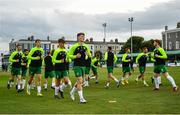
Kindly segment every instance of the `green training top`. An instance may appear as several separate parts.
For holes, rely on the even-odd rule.
[[[68,54],[66,49],[62,48],[59,48],[54,51],[52,59],[55,66],[55,70],[58,71],[62,71],[67,70],[67,64],[69,60],[68,58],[69,58]],[[64,59],[64,62],[61,61]]]
[[[146,66],[146,65],[148,58],[148,53],[140,53],[136,58],[136,64],[139,64],[139,66]]]
[[[98,65],[100,65],[100,59],[98,59],[95,57],[94,57],[91,62],[91,66],[95,68],[97,68]]]
[[[161,48],[155,48],[153,53],[154,55],[153,56],[154,60],[154,64],[157,65],[165,65],[165,62],[167,58],[167,55],[163,48],[159,47]],[[159,57],[155,57],[155,55],[159,55]]]
[[[35,47],[31,49],[28,55],[28,58],[29,62],[28,60],[29,66],[36,67],[42,66],[42,64],[44,52],[42,48]]]
[[[125,53],[124,55],[123,53],[122,62],[122,67],[130,67],[130,63],[131,59],[130,61],[131,58],[129,54]]]
[[[81,45],[79,44],[81,43],[77,43],[72,46],[71,47],[69,51],[69,54],[70,58],[74,60],[74,66],[86,66],[86,60],[88,59],[88,55],[90,58],[91,56],[90,50],[88,45],[84,43]],[[76,58],[76,56],[79,52],[81,55],[81,57],[80,58]]]
[[[16,51],[12,52],[12,53],[9,58],[10,63],[11,61],[12,67],[22,68],[21,67],[22,58],[23,52],[22,51],[18,52],[19,51]],[[19,60],[18,61],[18,62],[15,61]]]
[[[110,51],[106,52],[105,55],[104,59],[106,62],[108,67],[109,66],[114,66],[114,65],[117,61],[117,56],[115,54]]]

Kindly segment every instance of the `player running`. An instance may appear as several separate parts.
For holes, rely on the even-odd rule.
[[[49,77],[52,78],[51,88],[54,89],[55,87],[55,79],[54,66],[52,61],[51,52],[49,51],[48,50],[47,55],[44,59],[45,73],[45,77],[44,75],[45,79],[44,84],[44,89],[47,90],[48,86],[48,79]]]
[[[22,57],[22,74],[21,75],[23,80],[22,81],[22,90],[24,90],[26,84],[26,80],[28,65],[28,58],[27,57],[29,53],[29,51],[30,50],[26,49],[25,48],[24,53]]]
[[[66,64],[68,57],[67,50],[66,50],[64,45],[65,43],[64,39],[59,39],[58,42],[59,46],[54,52],[52,60],[53,58],[53,62],[55,66],[56,82],[55,89],[55,93],[54,97],[57,99],[61,99],[60,98],[58,95],[59,91],[61,95],[61,98],[64,98],[63,91],[66,86],[67,88],[67,85],[69,81],[68,76],[67,78],[68,74]],[[64,83],[62,83],[62,80],[64,80]]]
[[[21,68],[22,54],[23,56],[22,48],[20,44],[17,44],[16,47],[16,51],[13,52],[10,56],[9,61],[10,61],[12,65],[11,72],[11,78],[10,76],[7,86],[8,90],[9,89],[11,84],[14,80],[14,77],[17,77],[17,88],[16,86],[17,90],[18,93],[22,91],[21,86],[22,85],[21,78],[21,72],[22,72]]]
[[[121,84],[124,85],[129,83],[128,80],[128,79],[131,74],[131,69],[130,64],[131,58],[129,54],[130,53],[130,49],[128,48],[126,48],[125,51],[127,53],[123,54],[122,58],[122,62],[123,76],[121,79]]]
[[[161,41],[156,39],[155,41],[154,39],[154,47],[155,45],[154,53],[153,57],[155,62],[154,63],[154,75],[155,89],[153,90],[159,90],[159,85],[158,76],[160,76],[161,72],[163,76],[167,78],[167,80],[171,83],[173,87],[173,91],[177,91],[178,89],[178,87],[177,87],[175,82],[173,78],[173,77],[170,76],[165,65],[165,62],[167,58],[168,58],[166,53],[162,47],[161,49]]]
[[[92,73],[93,71],[93,76],[95,76],[96,81],[95,82],[96,84],[100,83],[98,81],[98,75],[97,68],[100,64],[100,54],[98,53],[96,53],[94,58],[92,60],[91,65]]]
[[[78,33],[77,36],[78,43],[74,44],[70,49],[69,51],[69,55],[73,60],[74,58],[74,69],[75,75],[77,79],[76,83],[75,84],[70,93],[71,99],[74,100],[75,100],[74,94],[77,90],[80,98],[80,103],[84,103],[88,102],[84,99],[83,94],[83,87],[82,89],[83,77],[85,76],[85,72],[86,64],[85,66],[86,60],[89,58],[87,57],[91,57],[91,55],[90,50],[88,45],[84,43],[85,35],[84,33]]]
[[[149,86],[146,82],[144,76],[144,75],[146,68],[146,64],[148,60],[148,49],[145,47],[142,48],[143,52],[138,55],[136,59],[137,68],[138,66],[139,68],[140,75],[134,80],[137,82],[138,82],[141,77],[144,85],[145,86]]]
[[[38,79],[37,86],[37,96],[43,96],[43,94],[41,92],[41,87],[42,73],[42,69],[41,71],[42,67],[41,69],[42,64],[44,51],[43,50],[41,47],[41,43],[40,39],[36,39],[38,40],[35,40],[35,47],[31,49],[28,55],[29,65],[29,72],[30,78],[27,85],[27,93],[28,95],[32,94],[30,92],[31,87],[30,86],[35,75],[37,75]]]
[[[84,80],[85,78],[84,83],[84,87],[88,87],[89,85],[89,78],[90,80],[89,76],[91,68],[91,61],[92,61],[91,57],[87,57],[89,58],[87,59],[85,65],[86,63],[85,75],[85,77]],[[92,56],[92,51],[90,51],[91,53]]]
[[[114,80],[117,84],[117,86],[118,88],[120,84],[119,83],[118,79],[115,77],[113,75],[114,64],[115,64],[117,60],[117,56],[112,52],[112,47],[108,47],[108,50],[105,54],[104,60],[106,61],[107,65],[108,76],[106,86],[105,84],[105,88],[109,88],[110,83],[110,79]]]

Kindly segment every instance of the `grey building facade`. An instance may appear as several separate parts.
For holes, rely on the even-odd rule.
[[[180,22],[177,23],[177,28],[168,30],[168,26],[165,26],[165,31],[162,32],[162,47],[166,50],[170,51],[171,50],[180,50]]]

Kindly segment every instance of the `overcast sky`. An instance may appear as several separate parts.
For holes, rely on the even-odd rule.
[[[128,21],[128,17],[134,17],[135,19],[133,23],[133,35],[138,35],[142,36],[146,39],[161,38],[161,33],[164,29],[164,26],[167,25],[171,28],[175,28],[178,21],[180,21],[180,0],[0,0],[0,50],[8,50],[8,45],[9,41],[13,38],[15,39],[26,38],[29,36],[33,35],[37,38],[41,38],[45,39],[49,35],[51,39],[56,39],[62,36],[66,36],[66,39],[76,39],[76,32],[85,32],[87,38],[92,37],[97,40],[103,40],[103,30],[102,23],[107,22],[107,40],[118,38],[119,41],[126,41],[130,34],[130,25]]]

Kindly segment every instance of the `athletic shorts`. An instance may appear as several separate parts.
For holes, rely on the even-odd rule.
[[[12,67],[11,70],[11,75],[13,76],[17,76],[22,74],[22,69],[20,68]]]
[[[90,72],[90,67],[86,67],[85,72],[85,73],[87,76]]]
[[[27,69],[22,69],[22,74],[21,75],[22,77],[26,77],[27,73]]]
[[[67,77],[68,73],[67,70],[61,71],[57,71],[56,69],[55,73],[56,79],[61,79],[65,77]]]
[[[34,67],[30,66],[29,69],[29,75],[34,76],[36,74],[41,74],[42,73],[41,66],[37,67]]]
[[[108,73],[113,73],[113,68],[114,70],[113,66],[107,66],[107,69]]]
[[[97,75],[97,68],[96,68],[92,66],[92,71],[94,75]]]
[[[83,77],[85,75],[85,71],[86,67],[82,66],[74,66],[74,72],[76,77]]]
[[[45,71],[45,78],[51,77],[50,78],[56,77],[55,76],[55,75],[54,71]]]
[[[168,72],[166,66],[164,65],[155,65],[154,68],[154,73],[161,74],[159,73],[164,73]]]
[[[123,67],[123,73],[127,73],[131,72],[131,68],[129,67]]]
[[[139,66],[139,71],[141,74],[145,72],[146,67],[144,66]]]

